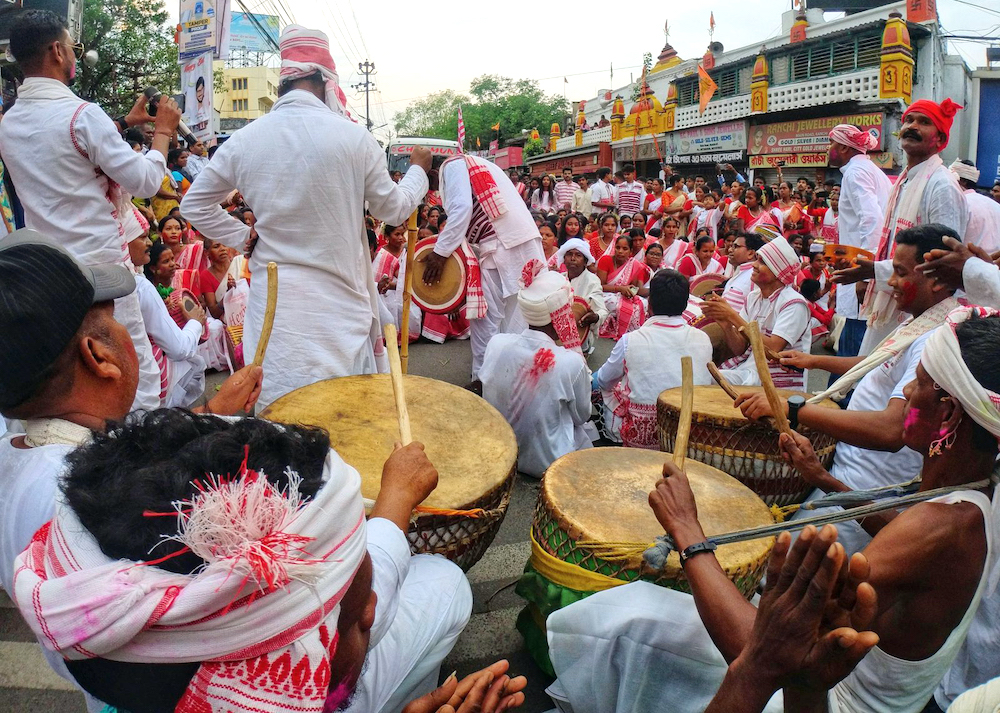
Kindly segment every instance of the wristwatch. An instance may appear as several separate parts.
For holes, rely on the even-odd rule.
[[[798,428],[798,414],[800,409],[805,405],[806,401],[803,396],[798,394],[789,397],[787,401],[788,407],[788,418],[790,427],[794,430]]]
[[[717,545],[707,540],[694,544],[684,549],[680,554],[680,562],[682,567],[693,557],[699,554],[709,552],[713,552],[717,549]]]
[[[123,133],[129,128],[126,120],[126,116],[122,115],[114,119],[114,122],[119,126],[122,133]]]

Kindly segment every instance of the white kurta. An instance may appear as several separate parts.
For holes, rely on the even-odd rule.
[[[1000,269],[995,265],[976,258],[971,258],[965,264],[962,275],[964,288],[971,303],[996,309],[1000,309]]]
[[[596,341],[597,333],[609,314],[604,297],[603,288],[599,278],[591,271],[584,269],[580,275],[569,281],[575,296],[586,301],[593,312],[598,315],[598,322],[592,325],[582,348],[585,354],[589,354],[593,352]]]
[[[363,223],[365,202],[374,217],[398,226],[411,214],[428,189],[425,171],[413,165],[398,185],[392,181],[386,168],[384,151],[364,128],[336,114],[311,93],[295,89],[278,100],[270,113],[235,133],[217,152],[190,188],[180,206],[183,213],[202,234],[232,247],[241,248],[251,229],[221,209],[219,203],[236,188],[255,212],[259,239],[249,265],[253,275],[244,331],[244,353],[254,354],[261,330],[267,290],[266,263],[277,262],[279,290],[274,325],[264,363],[264,379],[258,410],[288,392],[323,379],[377,371],[376,349],[381,353],[377,296]]]
[[[966,189],[964,193],[969,212],[968,226],[962,238],[963,242],[978,246],[990,254],[1000,250],[1000,203],[972,189]]]
[[[518,470],[540,478],[552,462],[566,453],[591,447],[591,441],[584,428],[591,415],[591,381],[589,368],[581,355],[557,345],[549,336],[536,330],[527,329],[521,334],[497,334],[490,342],[479,374],[483,384],[483,397],[507,419],[514,431],[518,442]],[[538,369],[538,356],[547,350],[552,356],[551,360]]]
[[[753,285],[752,281],[753,263],[746,263],[739,266],[734,274],[726,283],[722,296],[735,310],[739,311],[743,309]]]

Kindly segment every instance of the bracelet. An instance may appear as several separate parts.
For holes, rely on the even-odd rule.
[[[680,562],[683,568],[686,562],[696,555],[708,552],[714,552],[717,548],[716,544],[706,540],[692,545],[683,550],[680,554]]]
[[[154,135],[163,135],[167,137],[168,137],[168,139],[173,137],[175,132],[155,131],[154,130]]]

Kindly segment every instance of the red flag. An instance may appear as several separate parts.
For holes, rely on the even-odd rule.
[[[458,108],[458,141],[462,150],[464,151],[465,132],[465,128],[463,119],[461,105]]]
[[[699,78],[699,113],[703,114],[711,98],[718,87],[714,81],[703,67],[699,64],[698,68]]]
[[[715,26],[716,24],[714,18],[714,11],[710,13],[710,32],[714,32]]]

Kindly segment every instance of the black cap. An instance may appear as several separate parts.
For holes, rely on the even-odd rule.
[[[24,402],[40,387],[48,369],[64,350],[79,329],[92,305],[128,295],[135,290],[135,276],[123,266],[82,266],[64,249],[34,230],[21,229],[0,240],[0,332],[5,336],[0,351],[0,409],[16,406]]]

